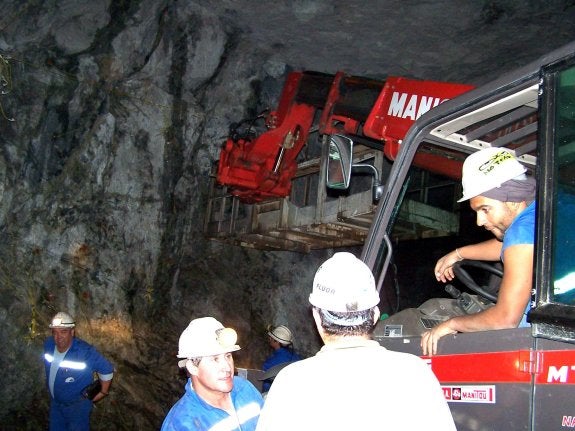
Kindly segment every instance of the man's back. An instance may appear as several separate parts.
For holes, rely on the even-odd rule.
[[[345,339],[340,342],[330,343],[323,347],[317,355],[288,366],[278,374],[267,397],[258,425],[257,431],[274,430],[313,429],[348,430],[361,425],[381,425],[394,430],[411,430],[422,427],[428,430],[455,430],[451,415],[439,384],[428,365],[417,356],[385,350],[376,342],[359,338]]]

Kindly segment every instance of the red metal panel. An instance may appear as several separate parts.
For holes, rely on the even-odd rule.
[[[538,368],[539,373],[536,376],[536,384],[557,384],[561,385],[568,384],[575,384],[575,350],[558,350],[556,351],[547,351],[541,352],[541,355]]]
[[[507,352],[471,353],[472,354],[439,355],[431,357],[427,357],[433,370],[440,382],[459,383],[529,383],[531,379],[531,375],[521,371],[521,363],[522,351],[509,351]]]
[[[530,383],[533,374],[537,384],[553,384],[562,385],[575,384],[575,350],[537,351],[521,350],[515,351],[479,353],[444,355],[423,358],[428,361],[440,382],[476,384],[495,383]]]
[[[325,104],[323,108],[321,117],[319,122],[318,129],[320,134],[335,134],[344,132],[351,134],[357,134],[360,125],[360,121],[349,116],[339,115],[334,115],[334,108],[340,99],[341,97],[341,90],[345,83],[346,75],[341,71],[336,73]]]
[[[221,152],[218,167],[217,178],[219,183],[233,188],[232,194],[240,197],[249,202],[261,201],[267,198],[281,197],[289,195],[291,188],[291,181],[297,169],[296,158],[306,141],[312,124],[315,112],[315,107],[305,104],[294,103],[294,99],[301,73],[288,76],[288,81],[283,91],[281,101],[277,112],[272,112],[267,120],[267,125],[271,129],[252,140],[242,139],[235,140],[228,138]]]
[[[423,114],[444,101],[457,96],[474,88],[473,86],[461,84],[416,80],[399,77],[389,77],[369,116],[364,125],[363,132],[368,137],[386,141],[386,147],[389,142],[396,142],[402,140],[410,126]],[[392,149],[388,152],[386,148],[386,155],[393,155],[393,160],[398,151]]]
[[[461,160],[455,160],[442,155],[430,154],[420,154],[415,155],[414,161],[414,165],[422,169],[457,180],[461,180],[461,176],[463,161]],[[386,143],[385,149],[387,150],[388,146]],[[386,150],[386,155],[389,156]],[[393,147],[391,144],[389,147]]]

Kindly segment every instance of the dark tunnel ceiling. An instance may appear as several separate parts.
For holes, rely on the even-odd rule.
[[[441,0],[421,1],[391,0],[282,0],[271,2],[247,0],[200,0],[204,5],[244,33],[249,35],[251,42],[272,55],[272,59],[299,69],[315,70],[330,73],[342,70],[350,74],[379,78],[389,75],[408,76],[425,79],[482,84],[513,68],[526,64],[549,51],[575,39],[575,3],[567,0],[534,1],[516,0]]]

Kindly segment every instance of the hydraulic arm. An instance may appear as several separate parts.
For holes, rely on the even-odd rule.
[[[242,134],[237,126],[233,127],[220,155],[217,174],[218,183],[226,186],[244,202],[257,202],[272,198],[288,196],[298,163],[297,158],[313,130],[317,130],[320,135],[339,133],[352,137],[356,142],[382,150],[391,161],[395,158],[401,141],[412,123],[423,114],[440,103],[474,88],[468,85],[416,80],[397,77],[390,77],[382,81],[346,75],[342,72],[332,75],[308,71],[289,73],[277,109],[264,116],[266,130],[258,135],[249,125]],[[436,155],[420,162],[438,167],[443,166],[446,171],[454,171],[449,162]]]

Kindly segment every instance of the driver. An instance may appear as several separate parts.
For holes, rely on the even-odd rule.
[[[526,317],[531,297],[533,264],[535,221],[535,179],[526,175],[526,170],[509,151],[499,148],[486,148],[471,155],[465,160],[462,171],[463,196],[458,202],[469,200],[471,208],[477,213],[477,225],[482,226],[493,234],[495,238],[487,241],[458,248],[439,259],[435,266],[435,275],[438,281],[445,282],[454,279],[453,264],[464,259],[491,261],[501,260],[504,265],[503,275],[496,304],[492,307],[476,314],[454,317],[440,324],[422,335],[421,344],[424,356],[436,354],[438,341],[441,337],[458,332],[471,332],[529,326]]]

